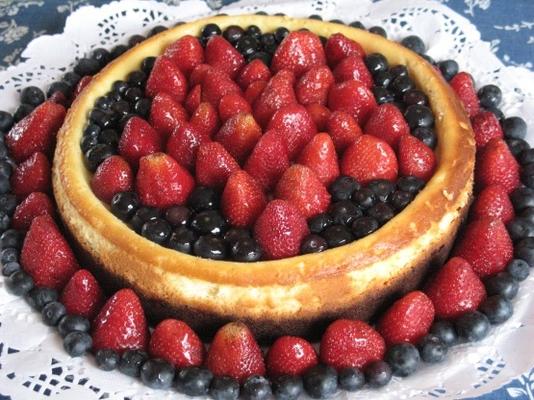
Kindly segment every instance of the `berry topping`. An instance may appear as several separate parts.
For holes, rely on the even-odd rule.
[[[475,90],[472,77],[466,72],[460,72],[455,75],[450,81],[451,86],[458,96],[463,104],[466,111],[469,117],[473,117],[479,112],[480,106],[476,91]]]
[[[476,144],[478,148],[485,146],[491,139],[498,138],[503,138],[503,131],[500,124],[498,120],[492,112],[486,111],[482,111],[472,117],[471,122],[475,137]]]
[[[218,110],[220,119],[223,123],[232,117],[240,113],[252,114],[251,106],[245,98],[241,94],[235,93],[231,93],[224,96],[220,99]]]
[[[160,93],[166,93],[172,97],[176,101],[180,103],[185,100],[187,92],[187,81],[184,75],[181,71],[178,66],[175,65],[171,59],[164,57],[158,57],[150,74],[146,84],[146,93],[149,97],[153,97]]]
[[[343,82],[351,80],[357,81],[363,84],[365,87],[370,88],[373,86],[373,78],[366,66],[362,58],[358,56],[349,56],[339,62],[333,71],[333,74],[336,82]]]
[[[132,167],[136,168],[141,157],[158,152],[162,150],[162,141],[160,136],[153,127],[140,117],[134,116],[128,120],[123,130],[118,147],[119,152]]]
[[[372,135],[387,142],[392,148],[396,149],[400,138],[410,133],[410,129],[402,114],[395,105],[389,103],[378,106],[372,113],[364,128],[364,133],[367,134]]]
[[[509,193],[520,186],[519,166],[505,142],[501,139],[496,138],[489,141],[485,147],[481,150],[477,156],[477,161],[475,169],[475,182],[481,188],[494,184],[499,184]]]
[[[216,109],[220,101],[224,96],[233,93],[241,94],[241,91],[238,85],[228,76],[208,66],[201,81],[202,87],[201,94],[202,92],[202,101],[206,101],[212,104]]]
[[[208,142],[201,144],[198,150],[195,169],[197,182],[201,185],[212,187],[220,189],[225,185],[227,180],[232,173],[240,169],[239,165],[236,161],[220,143],[216,142]]]
[[[221,36],[213,36],[208,42],[205,49],[205,55],[206,63],[229,75],[233,80],[245,62],[244,57],[225,39]]]
[[[105,300],[104,294],[99,284],[93,275],[88,270],[82,269],[76,272],[70,279],[61,293],[60,301],[65,307],[68,314],[78,315],[86,318],[92,320],[100,310]]]
[[[297,103],[295,92],[293,88],[295,81],[295,74],[288,70],[281,70],[271,78],[257,99],[254,101],[253,112],[255,118],[262,126],[266,126],[275,112],[280,109],[286,106]]]
[[[404,135],[399,139],[398,151],[399,173],[404,176],[414,176],[428,182],[434,171],[436,163],[434,152],[420,140],[410,135]]]
[[[95,173],[92,177],[90,183],[92,190],[99,199],[106,203],[110,203],[114,195],[120,192],[129,191],[133,190],[133,174],[130,165],[120,156],[111,156],[102,162],[98,167]]]
[[[271,73],[268,67],[263,62],[258,59],[255,59],[243,67],[237,79],[237,82],[243,90],[247,89],[253,82],[259,81],[263,81],[268,82],[271,78]]]
[[[267,370],[270,377],[277,377],[283,375],[291,375],[295,376],[304,374],[310,368],[318,364],[318,358],[316,352],[310,343],[302,338],[290,336],[282,336],[275,341],[271,346],[266,356],[266,360]]]
[[[273,56],[271,67],[274,73],[286,69],[292,71],[298,76],[315,66],[326,65],[326,58],[323,46],[318,36],[308,31],[290,32],[280,44]]]
[[[515,216],[513,206],[506,190],[501,185],[495,184],[497,185],[489,185],[479,193],[471,208],[471,215],[473,219],[491,218],[500,220],[506,224],[512,220]]]
[[[51,176],[50,164],[46,156],[43,153],[37,152],[23,162],[19,164],[12,174],[11,179],[12,192],[19,198],[21,199],[33,192],[48,192],[50,187],[50,174]]]
[[[317,66],[310,69],[299,78],[295,90],[297,98],[300,104],[307,105],[316,103],[322,105],[326,104],[329,90],[334,83],[334,77],[331,70],[326,66]]]
[[[187,113],[180,103],[176,102],[171,96],[165,93],[158,93],[153,99],[151,105],[149,119],[150,125],[159,133],[162,138],[168,138],[171,133],[179,126],[186,122],[188,119]]]
[[[361,125],[365,124],[376,107],[377,105],[372,92],[362,83],[354,80],[349,80],[344,82],[334,85],[329,92],[328,105],[331,111],[344,111],[353,116],[358,124]]]
[[[13,215],[12,224],[13,228],[21,230],[27,230],[35,218],[42,215],[46,215],[53,216],[55,208],[49,197],[45,193],[39,192],[33,192],[26,197],[16,208]]]
[[[238,113],[228,119],[215,136],[215,140],[222,144],[228,152],[238,161],[243,162],[248,156],[262,135],[261,127],[259,126],[252,115],[248,113]]]
[[[187,35],[182,37],[175,42],[168,46],[163,54],[163,57],[170,59],[181,71],[185,76],[189,76],[193,69],[204,62],[204,50],[198,38],[189,35]]]
[[[340,174],[337,156],[333,141],[329,135],[325,133],[319,133],[312,138],[304,148],[300,154],[298,161],[301,164],[311,169],[325,186],[329,186]]]
[[[170,136],[166,146],[166,153],[172,157],[182,166],[191,171],[192,171],[195,164],[198,150],[198,147],[204,142],[209,141],[209,137],[203,134],[200,129],[189,123],[185,123],[178,127]]]
[[[360,44],[353,40],[348,38],[340,33],[336,33],[331,35],[327,41],[325,47],[325,51],[328,62],[331,66],[335,66],[338,62],[345,58],[350,56],[363,57],[366,55],[363,49]]]
[[[201,102],[192,114],[189,123],[199,131],[206,137],[210,137],[218,130],[219,126],[219,119],[217,111],[209,102]]]
[[[233,173],[229,177],[223,192],[221,200],[221,209],[231,225],[238,227],[251,227],[254,223],[265,207],[267,201],[260,185],[245,171],[239,170]]]

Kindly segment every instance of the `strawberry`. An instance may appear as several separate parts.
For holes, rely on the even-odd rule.
[[[459,257],[453,257],[441,268],[429,284],[426,291],[427,295],[433,303],[437,317],[447,319],[456,318],[467,312],[475,311],[485,298],[486,294],[484,285],[471,266],[467,261]]]
[[[417,138],[411,135],[404,135],[400,137],[398,148],[398,155],[399,171],[402,176],[415,176],[424,180],[427,181],[432,177],[436,163],[434,151]]]
[[[274,53],[271,64],[271,68],[275,73],[285,69],[292,71],[297,76],[301,75],[312,67],[326,64],[326,58],[321,41],[317,35],[309,31],[295,31],[289,33],[280,44]]]
[[[254,59],[243,67],[238,76],[237,82],[244,91],[248,86],[254,82],[259,81],[263,81],[268,82],[271,78],[271,73],[269,69],[265,64],[265,63],[258,59]]]
[[[214,69],[211,69],[206,72],[202,82],[202,101],[208,101],[216,108],[217,108],[222,97],[228,94],[233,93],[241,94],[241,91],[239,87],[229,76]]]
[[[245,92],[244,97],[249,104],[253,105],[258,98],[260,97],[264,90],[267,85],[267,81],[255,81],[248,86]]]
[[[167,93],[176,101],[180,103],[184,101],[187,93],[187,81],[184,75],[178,67],[168,58],[160,56],[157,59],[147,81],[145,91],[148,97],[153,97],[159,93]]]
[[[367,68],[362,58],[358,56],[349,56],[340,61],[335,68],[333,72],[334,77],[336,82],[342,82],[350,80],[358,81],[365,85],[367,88],[371,88],[374,84],[373,79],[371,74]]]
[[[165,93],[159,93],[152,100],[149,118],[149,123],[159,134],[163,138],[167,139],[175,128],[189,119],[188,114],[181,104],[177,103],[171,96]]]
[[[398,166],[397,159],[393,150],[386,142],[371,135],[361,135],[356,140],[344,153],[341,162],[341,174],[354,177],[360,184],[366,184],[372,180],[379,179],[384,179],[392,181],[396,180],[398,172]]]
[[[166,145],[166,153],[172,157],[181,165],[190,171],[192,171],[195,164],[198,147],[204,142],[209,141],[209,137],[205,136],[200,130],[189,123],[185,123],[172,133]]]
[[[130,165],[120,156],[115,155],[108,158],[101,163],[92,177],[90,182],[91,188],[95,195],[102,201],[109,204],[114,195],[119,192],[130,191],[133,189],[133,174]]]
[[[318,364],[318,357],[316,352],[311,343],[299,337],[289,336],[281,336],[270,347],[266,356],[266,365],[269,377],[276,377],[286,375],[297,376],[302,375],[310,368]]]
[[[76,271],[78,267],[74,254],[65,238],[63,237],[53,219],[48,215],[42,215],[34,218],[24,240],[21,252],[20,262],[22,267],[33,279],[36,286],[42,286],[61,290]]]
[[[365,52],[359,43],[353,40],[348,38],[340,33],[335,33],[329,37],[325,45],[325,51],[327,59],[329,65],[334,66],[343,59],[350,56],[355,56],[363,58],[365,56]]]
[[[503,131],[501,126],[496,116],[492,112],[488,111],[482,111],[471,118],[471,124],[475,135],[475,139],[477,147],[478,148],[485,146],[491,139],[496,138],[503,138]]]
[[[187,78],[196,66],[202,64],[204,61],[204,50],[198,38],[187,34],[168,46],[163,54],[163,56],[171,60],[182,72]]]
[[[95,317],[103,305],[106,299],[104,293],[95,277],[87,269],[80,269],[74,273],[64,288],[60,297],[60,301],[65,307],[68,314],[79,315],[91,320]]]
[[[322,105],[326,104],[327,99],[330,88],[334,83],[334,77],[330,69],[326,66],[322,65],[323,66],[317,66],[310,69],[301,76],[296,86],[295,90],[297,98],[300,104],[305,105],[314,103],[318,103]]]
[[[278,199],[269,202],[262,213],[257,220],[254,227],[254,236],[264,251],[264,254],[267,259],[278,259],[290,257],[298,255],[300,251],[300,246],[304,237],[309,234],[308,226],[305,218],[294,205],[287,201]]]
[[[513,244],[509,235],[503,222],[497,219],[483,218],[472,222],[468,224],[463,235],[458,241],[453,255],[463,258],[470,264],[477,275],[484,277],[498,273],[505,269],[507,264],[513,257]]]
[[[228,179],[221,198],[221,209],[224,215],[232,226],[241,227],[251,227],[254,223],[265,207],[267,201],[260,185],[246,172],[242,170],[236,170]]]
[[[388,345],[392,345],[407,342],[414,344],[418,343],[420,339],[427,334],[434,319],[435,312],[433,304],[426,294],[420,291],[412,291],[407,294],[395,302],[383,315],[378,326],[378,330]]]
[[[21,203],[19,203],[14,212],[12,222],[13,228],[20,230],[27,230],[30,226],[33,220],[38,216],[45,215],[54,216],[55,207],[47,194],[40,192],[33,192],[26,197]]]
[[[155,328],[151,335],[148,347],[148,352],[151,357],[163,359],[175,366],[178,369],[194,366],[201,366],[204,360],[205,352],[204,345],[195,332],[185,323],[181,321],[173,319],[167,319],[160,322]]]
[[[489,185],[480,192],[476,198],[471,208],[471,215],[473,220],[485,218],[487,217],[500,220],[505,224],[511,221],[515,216],[515,215],[512,203],[505,189],[501,185],[495,184],[497,185]]]
[[[291,104],[297,103],[296,96],[293,87],[295,80],[295,75],[290,70],[282,70],[272,77],[263,91],[254,103],[253,108],[254,112],[253,113],[255,118],[262,126],[266,126],[275,112],[280,109]]]
[[[292,104],[281,108],[275,112],[270,121],[267,128],[269,130],[276,130],[286,139],[288,154],[290,159],[297,157],[305,146],[318,131],[311,117],[303,106],[298,104]]]
[[[22,162],[35,152],[41,152],[50,154],[54,146],[56,134],[63,123],[66,111],[63,106],[50,101],[45,101],[31,113],[13,126],[9,132],[5,137],[5,142],[10,153],[16,162]]]
[[[196,162],[196,180],[200,185],[212,187],[220,189],[224,187],[229,176],[235,171],[239,170],[240,166],[237,162],[219,142],[207,142],[200,145],[198,150]]]
[[[375,136],[387,142],[392,148],[397,149],[398,142],[401,137],[410,133],[410,128],[400,110],[394,105],[390,103],[386,103],[377,107],[371,114],[363,130],[367,134]]]
[[[119,154],[134,168],[136,168],[141,157],[158,152],[162,150],[162,141],[160,136],[152,126],[143,119],[137,116],[134,116],[129,119],[124,127],[122,134],[119,141],[118,148]]]
[[[316,103],[306,105],[306,109],[315,124],[318,131],[326,131],[327,127],[327,124],[331,114],[329,109],[326,106]]]
[[[331,111],[344,111],[353,116],[359,125],[364,125],[374,110],[377,106],[374,96],[370,90],[362,83],[354,80],[351,80],[336,84],[330,89],[328,100],[328,105]]]
[[[11,187],[14,194],[20,199],[22,199],[33,192],[48,192],[50,187],[51,166],[46,156],[42,152],[37,152],[16,167],[11,176]]]
[[[223,123],[225,122],[233,116],[239,113],[246,113],[250,114],[252,111],[250,104],[247,101],[242,95],[236,93],[232,93],[222,97],[220,101],[218,109],[220,118]]]
[[[218,129],[220,124],[218,114],[216,110],[211,103],[207,102],[202,102],[197,108],[192,115],[189,122],[194,127],[199,131],[206,137],[211,137]]]
[[[69,98],[62,92],[59,90],[57,90],[54,92],[49,96],[47,101],[66,107],[69,107],[70,103],[71,103]]]
[[[343,319],[339,319],[329,325],[322,337],[320,347],[320,358],[322,362],[339,370],[350,367],[363,368],[373,361],[381,360],[385,352],[385,344],[384,340],[377,331],[363,321]]]
[[[244,168],[251,176],[255,178],[265,191],[270,191],[276,184],[283,173],[289,166],[289,159],[285,142],[282,136],[276,131],[268,131],[260,138],[246,162]]]
[[[193,177],[189,173],[189,172],[168,155],[164,153],[155,153],[150,155],[142,157],[139,163],[139,169],[136,179],[136,187],[141,203],[146,206],[161,208],[167,208],[174,205],[183,205],[189,196],[195,185]]]
[[[93,76],[87,75],[82,77],[76,86],[73,92],[73,99],[75,99],[85,88],[92,80]]]
[[[520,186],[520,171],[518,163],[510,151],[505,141],[501,139],[496,138],[489,141],[487,145],[477,153],[477,161],[475,167],[475,182],[477,187],[482,188],[490,185],[499,184],[509,193]]]
[[[94,320],[92,325],[93,351],[95,352],[101,349],[111,349],[121,354],[127,350],[146,350],[149,334],[145,315],[139,299],[133,290],[126,288],[118,291],[110,298],[107,301]]]
[[[246,325],[240,322],[233,322],[223,326],[217,332],[211,344],[207,357],[206,364],[210,371],[216,376],[229,376],[242,383],[251,375],[265,375],[265,366],[261,350],[252,333]]]
[[[298,158],[298,163],[306,166],[310,168],[327,188],[340,174],[338,160],[334,144],[330,136],[326,133],[317,133],[305,147]]]
[[[197,85],[202,83],[205,77],[209,71],[213,71],[213,67],[207,64],[198,64],[192,71],[190,76],[189,77],[189,83],[190,87],[194,87]]]
[[[336,111],[331,113],[327,123],[327,130],[330,135],[331,136],[337,152],[341,154],[345,151],[345,149],[354,143],[358,137],[362,135],[360,127],[352,115],[343,111]]]
[[[243,113],[238,113],[227,120],[220,130],[215,136],[215,140],[221,143],[225,148],[234,158],[240,162],[244,162],[262,135],[261,127],[259,126],[251,114]]]
[[[474,87],[473,79],[470,74],[464,72],[460,72],[451,79],[449,83],[461,101],[469,117],[473,117],[478,113],[480,109],[479,100],[476,91]]]
[[[219,35],[215,35],[209,39],[205,49],[205,55],[206,63],[219,70],[225,73],[233,79],[237,76],[238,73],[245,63],[245,60],[242,54],[238,51],[225,39]]]
[[[193,113],[197,108],[200,105],[202,96],[202,89],[200,84],[198,84],[193,87],[193,89],[189,92],[184,104],[185,108],[189,113]]]

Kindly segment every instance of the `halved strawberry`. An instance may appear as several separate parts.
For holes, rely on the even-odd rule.
[[[195,111],[200,104],[202,99],[202,89],[200,84],[198,84],[193,87],[188,94],[184,104],[186,110],[191,114]]]
[[[197,182],[201,185],[217,188],[222,188],[224,187],[229,176],[235,171],[240,169],[239,165],[236,161],[220,143],[216,142],[207,142],[200,145],[197,153],[196,166],[195,170]]]
[[[215,136],[215,140],[222,144],[225,148],[234,158],[240,162],[244,162],[262,135],[261,127],[259,126],[251,114],[243,113],[238,113],[227,120],[220,130]]]
[[[339,154],[343,153],[345,149],[354,143],[358,137],[362,135],[360,127],[352,115],[343,111],[336,111],[331,113],[327,123],[327,131],[331,136],[336,149]]]
[[[119,143],[118,148],[119,154],[123,156],[133,168],[136,168],[141,157],[158,152],[162,150],[162,141],[160,136],[152,126],[143,119],[137,116],[135,116],[130,118],[124,127]]]
[[[16,167],[13,172],[11,178],[11,187],[14,194],[20,199],[22,199],[33,192],[48,192],[50,188],[51,167],[47,157],[42,152],[37,152]]]
[[[252,111],[251,106],[247,100],[240,94],[235,93],[231,93],[221,98],[218,109],[220,118],[223,123],[232,117],[239,113],[251,113]]]
[[[411,132],[409,126],[399,109],[394,105],[390,103],[384,103],[386,104],[379,105],[371,114],[364,128],[364,133],[377,137],[387,142],[392,148],[397,149],[398,142],[401,136],[407,135]]]
[[[174,129],[181,124],[187,121],[189,117],[186,111],[181,104],[177,103],[171,96],[165,93],[158,93],[152,100],[149,118],[150,125],[159,133],[162,138],[168,138]]]
[[[321,41],[317,35],[309,31],[295,31],[289,33],[280,44],[274,54],[271,64],[271,68],[275,73],[286,69],[294,72],[296,76],[299,76],[314,66],[326,65],[326,58]]]
[[[202,81],[202,101],[208,101],[216,108],[217,108],[222,97],[228,94],[233,93],[241,94],[241,91],[238,85],[227,75],[218,71],[218,70],[212,68],[206,71]]]
[[[333,67],[340,61],[345,58],[351,56],[364,57],[365,53],[363,49],[359,43],[353,40],[348,38],[340,33],[335,33],[329,37],[325,45],[325,51],[328,63]]]
[[[166,153],[172,157],[181,165],[191,171],[193,170],[195,164],[198,147],[204,142],[209,141],[209,137],[205,136],[200,130],[189,123],[185,123],[172,133],[166,145]]]
[[[251,227],[254,223],[265,207],[267,201],[260,185],[246,172],[241,169],[232,173],[228,179],[221,198],[221,210],[231,225],[238,227]]]
[[[196,128],[205,136],[210,137],[218,130],[220,123],[217,111],[210,102],[202,102],[193,113],[190,119],[190,124]]]
[[[27,230],[30,226],[32,222],[37,216],[46,215],[53,217],[55,212],[55,207],[47,194],[40,192],[33,192],[26,197],[21,203],[19,203],[14,212],[12,222],[13,228],[20,230]]]
[[[282,70],[272,77],[257,100],[253,104],[254,116],[261,126],[266,126],[275,112],[281,108],[297,102],[296,96],[293,87],[295,80],[295,75],[290,70]]]
[[[271,78],[271,73],[269,69],[265,64],[265,63],[258,59],[254,59],[243,67],[237,79],[237,82],[244,91],[248,86],[254,82],[259,81],[263,81],[268,82]]]
[[[474,220],[488,217],[501,220],[505,224],[511,221],[515,216],[513,206],[506,190],[500,185],[489,185],[480,192],[476,198],[471,208],[471,215]]]
[[[340,61],[335,68],[333,72],[334,77],[336,82],[342,82],[350,80],[358,81],[365,85],[367,88],[371,88],[374,84],[373,79],[371,74],[367,68],[362,58],[358,56],[348,56]]]
[[[101,163],[92,177],[90,183],[91,188],[95,195],[102,201],[109,204],[116,193],[127,191],[131,191],[133,188],[133,174],[130,165],[120,156],[115,155],[108,158]]]
[[[479,100],[475,89],[473,79],[470,74],[464,72],[460,72],[451,79],[449,83],[460,99],[469,117],[473,117],[479,112],[480,108]]]
[[[503,138],[503,131],[498,119],[495,114],[489,111],[482,111],[471,118],[471,122],[475,137],[476,144],[478,148],[485,146],[491,139],[496,138]]]
[[[100,310],[106,300],[104,293],[95,277],[87,269],[80,269],[74,273],[62,291],[60,298],[61,303],[64,305],[68,314],[79,315],[85,317],[91,321]]]
[[[334,144],[330,136],[326,133],[319,133],[312,138],[312,139],[303,149],[298,159],[298,163],[306,166],[312,170],[323,184],[327,187],[340,175],[338,160]]]
[[[209,39],[205,49],[205,55],[206,63],[219,70],[227,74],[228,74],[233,80],[245,63],[245,60],[242,54],[238,51],[225,39],[219,35],[215,35]]]
[[[475,168],[475,183],[477,187],[482,188],[495,184],[499,184],[509,193],[520,186],[520,172],[518,163],[510,151],[505,141],[501,139],[495,138],[489,141],[486,146],[479,151],[477,155],[477,160]]]
[[[188,77],[195,67],[203,63],[204,61],[204,50],[198,38],[187,34],[168,46],[163,54],[164,57],[168,58],[183,72],[186,77]]]
[[[187,81],[184,75],[181,71],[179,67],[174,64],[173,61],[166,57],[160,56],[157,59],[147,81],[145,91],[148,97],[153,97],[159,93],[167,93],[177,102],[183,102],[187,93]]]
[[[330,69],[326,65],[313,67],[303,74],[300,78],[296,86],[295,90],[297,98],[300,104],[305,105],[316,103],[323,105],[325,105],[327,100],[329,90],[334,83],[334,77]]]
[[[318,364],[318,357],[316,352],[311,343],[299,337],[289,336],[281,336],[270,347],[266,356],[266,364],[269,377],[276,377],[284,375],[297,376],[303,375],[310,368]]]
[[[318,131],[327,131],[327,124],[331,114],[329,109],[326,106],[316,103],[306,105],[306,109],[316,126]]]
[[[398,143],[398,154],[399,174],[405,176],[415,176],[426,181],[427,181],[432,177],[436,163],[434,151],[417,138],[411,135],[402,135]]]
[[[246,99],[249,104],[253,105],[255,102],[261,95],[265,89],[267,85],[267,81],[255,81],[248,86],[244,94],[244,98]]]
[[[328,105],[331,111],[344,111],[353,116],[358,124],[361,125],[365,124],[372,113],[377,106],[374,96],[370,90],[362,83],[354,80],[351,80],[336,84],[330,89],[328,100]]]

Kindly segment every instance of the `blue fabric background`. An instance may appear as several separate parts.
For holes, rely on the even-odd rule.
[[[534,0],[439,0],[473,22],[481,32],[483,40],[491,42],[499,57],[508,65],[521,65],[532,70],[534,69]],[[30,40],[42,34],[54,34],[62,31],[67,16],[77,8],[89,4],[97,6],[107,2],[102,0],[2,0],[0,4],[0,69],[13,65],[21,60],[20,54]],[[518,399],[534,399],[534,369],[495,391],[477,398],[477,400],[497,400],[511,398]],[[168,4],[178,3],[180,0],[164,0]],[[222,0],[222,4],[229,4],[234,0]],[[10,398],[0,395],[0,400],[7,400]],[[208,3],[221,3],[221,1],[208,1]]]

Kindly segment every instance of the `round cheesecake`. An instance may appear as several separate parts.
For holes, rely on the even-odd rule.
[[[382,304],[418,286],[432,262],[441,263],[446,257],[471,200],[475,154],[475,143],[468,117],[451,89],[435,68],[418,55],[398,44],[374,34],[342,25],[313,20],[270,16],[219,16],[184,24],[161,33],[141,43],[111,63],[95,77],[73,104],[58,135],[53,167],[53,187],[60,215],[89,268],[102,277],[101,282],[111,287],[131,287],[141,296],[148,316],[156,320],[173,317],[186,321],[199,333],[208,335],[226,322],[239,320],[247,323],[259,338],[287,335],[313,336],[322,326],[340,317],[368,320]],[[437,164],[434,174],[425,187],[404,210],[375,232],[352,243],[322,252],[277,260],[248,263],[211,260],[177,252],[143,238],[110,212],[109,207],[96,197],[90,187],[91,172],[85,167],[80,141],[89,113],[98,97],[105,95],[116,80],[125,79],[129,72],[138,69],[143,59],[162,54],[166,47],[184,35],[198,35],[207,23],[215,23],[223,29],[230,25],[248,26],[255,23],[263,32],[271,32],[281,25],[292,31],[305,28],[326,38],[338,32],[360,43],[367,53],[379,52],[385,56],[391,65],[405,64],[416,86],[427,95],[434,114],[438,145],[435,151]]]

